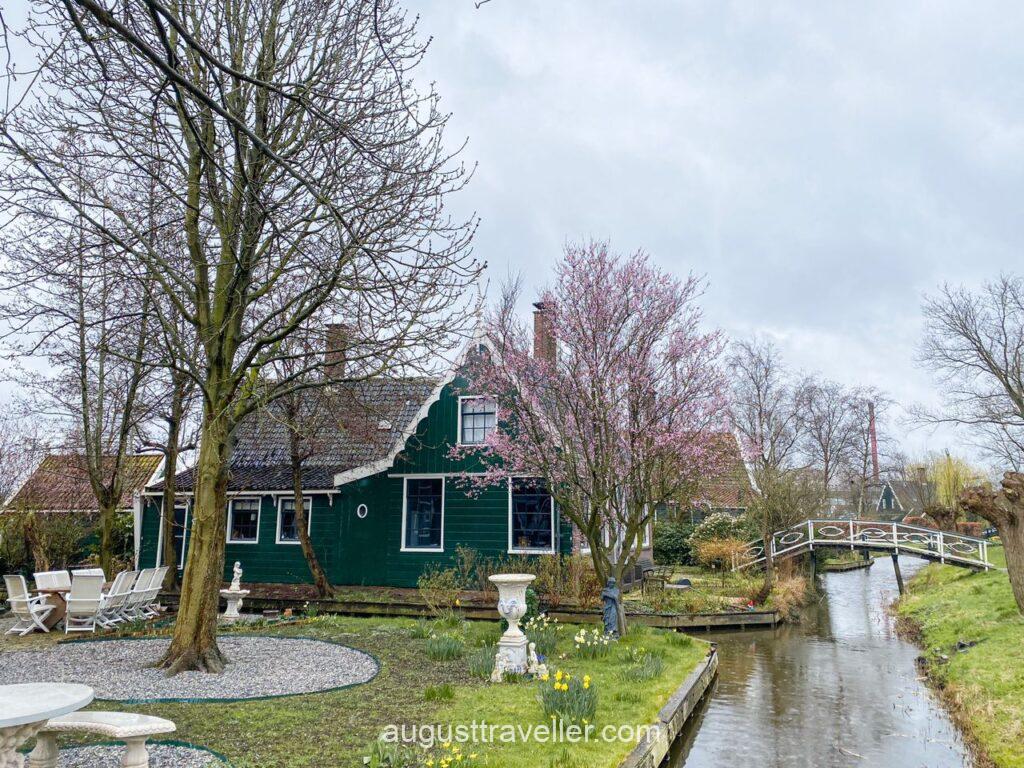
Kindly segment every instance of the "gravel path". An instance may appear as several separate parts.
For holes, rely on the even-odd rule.
[[[181,746],[156,744],[149,745],[150,768],[222,768],[226,765],[213,754],[204,750]],[[121,768],[121,758],[125,749],[121,746],[86,746],[60,750],[56,768]]]
[[[242,699],[288,694],[309,693],[370,681],[376,674],[379,666],[368,654],[337,644],[301,638],[222,636],[217,641],[230,662],[221,676],[188,671],[167,679],[161,670],[150,668],[169,644],[168,638],[74,642],[56,645],[45,650],[8,652],[0,666],[0,684],[42,681],[83,683],[94,688],[98,699],[133,701],[160,699]]]

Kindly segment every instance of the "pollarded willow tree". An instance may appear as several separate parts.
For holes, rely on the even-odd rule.
[[[202,404],[190,545],[174,636],[162,663],[170,673],[191,669],[220,671],[224,663],[215,635],[218,590],[224,570],[225,506],[234,431],[244,416],[278,397],[308,386],[307,372],[323,365],[323,356],[306,357],[283,378],[264,375],[275,360],[293,356],[284,342],[299,330],[313,339],[338,317],[352,328],[352,346],[360,350],[359,376],[370,377],[444,358],[472,320],[473,286],[481,268],[469,251],[476,220],[452,218],[444,206],[449,195],[463,187],[469,174],[442,140],[449,115],[439,111],[437,92],[416,90],[410,78],[426,52],[412,21],[394,0],[218,0],[212,2],[129,0],[112,9],[91,0],[36,0],[25,37],[39,54],[38,72],[29,80],[36,91],[2,117],[0,141],[7,157],[2,184],[7,207],[17,216],[74,220],[112,242],[124,280],[155,280],[160,298],[152,309],[169,350],[158,358],[193,379]],[[135,198],[145,188],[165,213],[153,233]],[[71,163],[51,150],[74,125],[76,155]],[[182,243],[171,255],[153,245],[165,232]],[[90,167],[85,184],[74,169]],[[87,182],[103,177],[102,188]]]
[[[699,477],[719,470],[722,461],[720,436],[725,409],[723,379],[717,365],[722,343],[718,333],[701,330],[701,313],[697,303],[702,283],[692,276],[682,280],[657,270],[641,252],[625,258],[610,252],[607,243],[595,242],[568,246],[555,269],[555,285],[542,296],[542,335],[534,352],[533,335],[515,312],[521,294],[518,282],[505,287],[500,303],[484,323],[490,352],[474,355],[468,369],[474,392],[494,393],[500,421],[483,446],[484,474],[469,477],[478,486],[509,482],[512,477],[543,477],[561,513],[576,526],[589,545],[596,573],[602,581],[614,576],[619,583],[636,562],[645,527],[649,525],[658,505],[678,498],[684,489],[692,488]],[[620,631],[625,629],[624,616],[619,615]]]

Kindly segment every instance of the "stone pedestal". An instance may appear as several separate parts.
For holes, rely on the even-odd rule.
[[[249,594],[249,590],[233,589],[226,589],[220,591],[221,596],[225,598],[227,602],[227,606],[222,618],[226,621],[231,622],[235,621],[240,618],[240,609],[243,603],[243,598]]]
[[[528,639],[519,626],[519,622],[526,613],[526,589],[536,577],[531,574],[498,574],[489,577],[490,581],[496,585],[499,591],[498,610],[500,614],[508,623],[508,628],[499,640],[494,669],[491,678],[492,682],[501,682],[504,673],[526,674],[528,670]]]

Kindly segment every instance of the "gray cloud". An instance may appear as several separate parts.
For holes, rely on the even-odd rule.
[[[548,265],[567,238],[608,237],[621,250],[646,249],[667,269],[708,275],[707,315],[732,336],[764,331],[779,341],[793,365],[848,382],[877,384],[905,403],[934,398],[928,377],[913,364],[921,294],[943,281],[975,283],[1018,264],[1024,218],[1019,214],[1024,154],[1023,6],[1011,3],[722,3],[580,0],[494,0],[476,11],[472,0],[419,0],[412,5],[435,44],[424,70],[437,81],[447,109],[454,110],[453,136],[469,135],[468,157],[480,162],[478,176],[458,204],[484,217],[476,248],[492,265],[492,281],[511,269],[524,271],[529,285],[539,287],[549,279]],[[956,436],[900,431],[908,450],[940,449]]]

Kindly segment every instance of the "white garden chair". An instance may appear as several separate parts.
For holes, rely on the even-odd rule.
[[[49,628],[45,625],[44,620],[53,610],[55,606],[46,604],[44,596],[31,597],[28,591],[25,579],[20,575],[5,575],[4,579],[8,597],[8,602],[14,615],[19,622],[9,629],[6,634],[16,633],[23,636],[37,629],[49,633]]]
[[[67,608],[65,616],[65,633],[84,631],[94,632],[102,606],[103,598],[102,588],[105,576],[89,574],[77,574],[73,576],[71,589],[67,599]]]
[[[164,579],[169,568],[168,566],[160,566],[155,571],[152,576],[145,600],[142,604],[142,610],[144,614],[150,617],[155,617],[160,615],[160,611],[155,607],[163,584]]]
[[[70,590],[71,586],[71,574],[66,570],[55,570],[53,571],[39,572],[34,574],[35,585],[37,590],[46,589],[59,589]]]
[[[78,575],[95,576],[97,575],[103,578],[105,584],[106,580],[106,575],[102,569],[103,568],[86,568],[84,569],[76,569],[71,572],[72,577]]]
[[[142,570],[139,574],[132,590],[125,600],[121,615],[127,620],[145,619],[147,615],[143,608],[148,596],[153,577],[157,569],[148,568]]]
[[[97,621],[103,627],[110,628],[125,620],[120,613],[132,589],[137,573],[136,571],[123,571],[117,575],[109,591],[104,595],[103,602]]]

